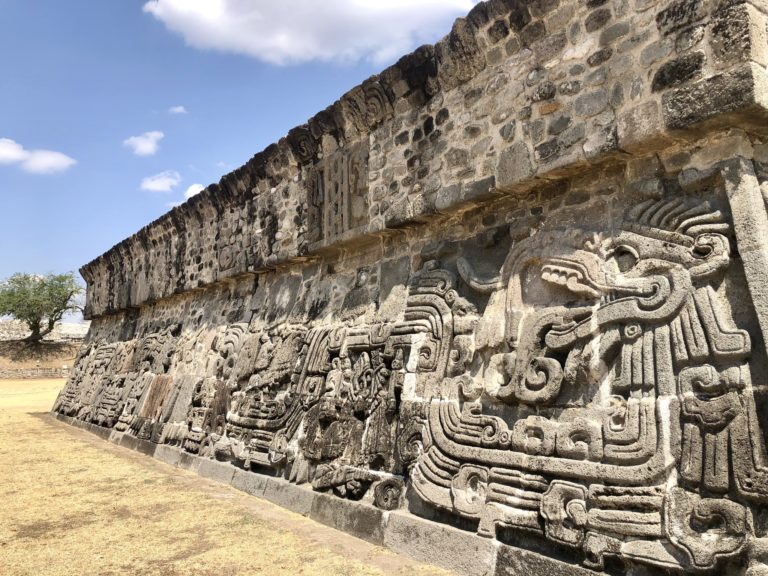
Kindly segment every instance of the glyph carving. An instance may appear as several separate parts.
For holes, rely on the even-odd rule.
[[[731,262],[731,240],[725,216],[708,203],[679,200],[649,200],[631,209],[615,233],[582,230],[582,245],[562,246],[543,232],[513,246],[498,278],[477,278],[467,260],[458,265],[468,284],[480,291],[506,291],[504,383],[481,402],[431,401],[423,451],[412,474],[413,487],[425,501],[479,521],[478,533],[493,536],[499,526],[533,529],[564,545],[583,549],[589,564],[600,568],[605,555],[621,555],[665,567],[711,569],[722,559],[742,551],[750,537],[749,504],[765,501],[768,490],[764,449],[758,432],[749,363],[751,343],[748,333],[737,328],[719,304],[714,288]],[[568,294],[569,304],[541,305],[541,285],[555,286],[552,294]],[[516,419],[486,414],[485,403],[518,407]]]
[[[569,225],[567,232],[555,223],[513,241],[497,276],[483,277],[466,257],[447,263],[428,259],[408,282],[405,304],[397,318],[365,323],[348,320],[311,325],[242,323],[186,331],[174,326],[129,341],[85,346],[71,379],[56,404],[57,411],[154,442],[170,444],[256,472],[268,471],[295,483],[390,510],[403,506],[409,490],[425,504],[474,522],[479,535],[498,538],[499,529],[521,529],[578,552],[586,565],[599,570],[611,555],[662,568],[709,571],[746,552],[754,538],[753,507],[768,501],[768,471],[753,391],[751,335],[739,327],[717,291],[733,265],[733,238],[727,214],[709,202],[681,199],[647,200],[629,209],[619,221],[594,227]],[[363,268],[343,299],[345,307],[356,303]],[[491,326],[501,333],[478,344],[477,332]],[[474,294],[489,299],[482,310],[471,302]]]

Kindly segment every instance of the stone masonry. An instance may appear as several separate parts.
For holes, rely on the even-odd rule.
[[[238,169],[83,267],[91,330],[53,412],[69,423],[250,492],[374,542],[467,574],[651,576],[665,574],[768,576],[768,340],[768,4],[755,0],[490,0],[479,4],[434,46],[423,46],[356,88]]]
[[[89,323],[57,322],[54,327],[54,330],[48,334],[43,339],[47,342],[80,342],[84,340],[88,331]],[[0,342],[15,341],[23,340],[30,336],[31,332],[28,327],[24,322],[16,320],[0,320]]]

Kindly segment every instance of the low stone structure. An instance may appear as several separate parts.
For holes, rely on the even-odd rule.
[[[70,366],[62,365],[60,368],[38,367],[32,367],[16,369],[8,369],[0,368],[0,380],[21,380],[44,379],[59,379],[68,378],[71,372]]]
[[[57,322],[53,331],[45,336],[41,345],[34,345],[24,340],[32,333],[24,323],[17,320],[0,320],[0,379],[34,379],[65,378],[69,377],[79,346],[85,340],[90,322]]]
[[[43,340],[47,342],[71,342],[75,343],[83,341],[87,335],[90,324],[89,322],[59,322],[55,324],[53,331],[46,335]],[[25,323],[17,320],[0,320],[0,342],[23,340],[30,336],[31,332]]]
[[[436,46],[424,46],[366,82],[234,172],[83,267],[91,329],[73,372],[54,409],[61,418],[119,442],[262,496],[373,541],[470,574],[768,574],[768,464],[766,460],[768,292],[767,5],[727,0],[492,0],[479,4]]]

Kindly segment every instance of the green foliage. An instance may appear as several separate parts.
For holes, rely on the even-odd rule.
[[[41,275],[18,273],[0,283],[0,316],[8,315],[26,323],[32,333],[28,340],[37,341],[53,330],[55,323],[60,320],[66,312],[79,310],[78,297],[83,293],[83,289],[72,272],[64,274],[55,274]]]

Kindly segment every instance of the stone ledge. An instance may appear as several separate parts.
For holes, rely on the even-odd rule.
[[[261,497],[262,497],[278,505],[304,516],[311,516],[316,499],[317,493],[310,489],[295,485],[281,479],[264,476],[264,483],[265,489]],[[245,472],[245,474],[256,474]]]
[[[149,456],[153,456],[155,451],[156,445],[148,441],[139,439],[128,434],[123,434],[118,443],[120,446],[135,450]]]
[[[234,473],[234,467],[227,463],[217,461],[203,458],[199,465],[197,472],[200,476],[226,484],[231,484]]]
[[[529,551],[502,544],[499,546],[496,567],[495,576],[596,576],[600,573],[591,570],[570,564]]]
[[[177,448],[166,445],[158,445],[154,453],[154,457],[167,464],[178,468],[181,457],[181,451]]]
[[[699,136],[709,130],[726,127],[731,128],[739,127],[759,133],[763,133],[767,130],[759,121],[767,118],[768,75],[763,67],[750,63],[736,69],[709,77],[689,85],[665,93],[662,99],[662,111],[664,123],[667,129],[674,131],[685,130]]]
[[[415,559],[471,576],[493,576],[496,572],[498,542],[442,524],[436,524],[406,512],[396,511],[389,513],[384,540],[384,544],[391,549],[407,555]]]
[[[266,477],[248,472],[240,468],[236,468],[232,479],[231,486],[236,489],[251,495],[259,497],[263,497],[264,492],[266,488]]]
[[[372,543],[380,545],[384,544],[384,537],[386,522],[385,513],[379,509],[364,503],[347,500],[323,493],[316,493],[312,506],[310,517],[318,522],[348,533]]]

